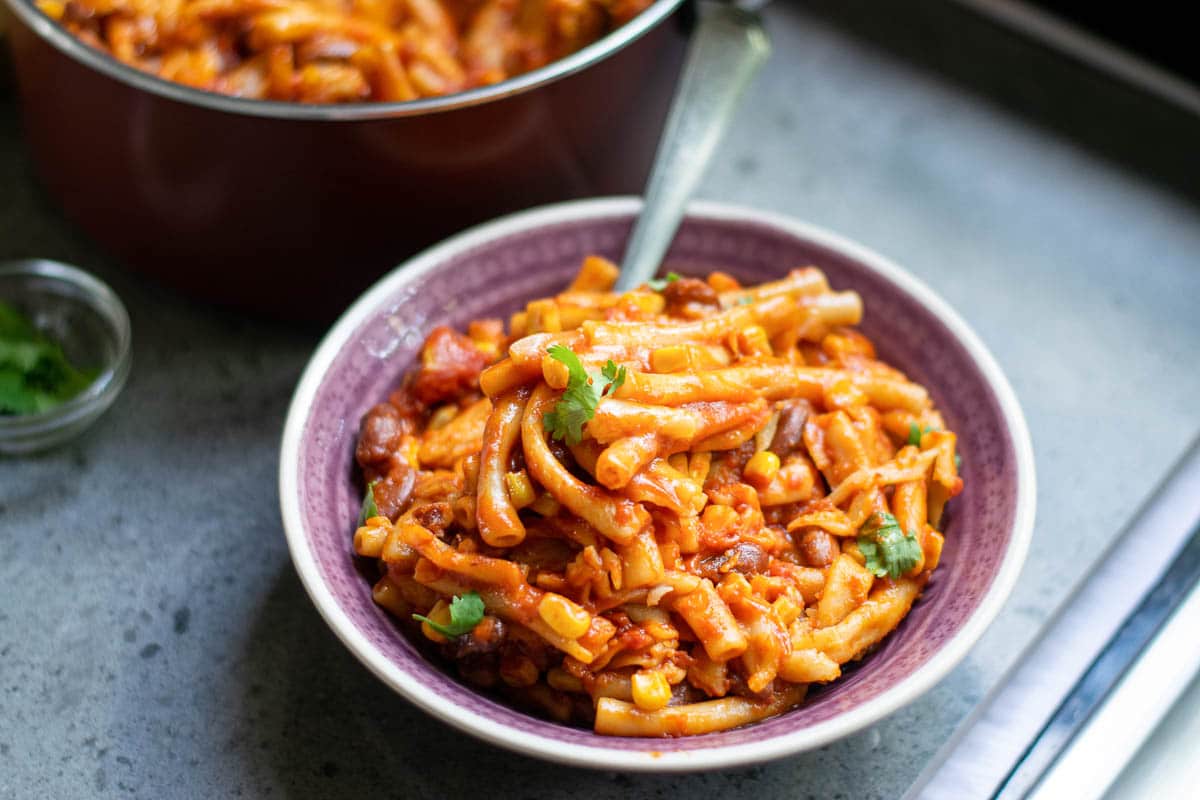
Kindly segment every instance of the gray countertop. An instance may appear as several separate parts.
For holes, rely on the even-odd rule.
[[[64,221],[30,174],[11,96],[0,95],[0,257],[36,255],[76,262],[108,279],[129,304],[135,332],[134,373],[121,399],[95,429],[64,449],[33,458],[0,460],[0,798],[382,797],[619,798],[706,796],[895,798],[995,680],[1200,428],[1200,122],[1059,58],[938,0],[899,4],[830,2],[774,5],[767,14],[776,49],[702,190],[703,196],[778,210],[828,226],[892,257],[940,290],[988,342],[1015,385],[1032,426],[1040,484],[1037,534],[1014,598],[965,663],[928,695],[866,732],[811,753],[748,770],[679,777],[642,777],[555,767],[484,746],[431,720],[385,689],[333,638],[306,597],[288,560],[277,509],[277,448],[287,401],[317,334],[204,308],[124,274]]]

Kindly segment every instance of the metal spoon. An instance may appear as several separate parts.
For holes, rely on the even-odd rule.
[[[757,13],[731,5],[715,5],[702,10],[645,192],[645,203],[628,242],[616,291],[627,291],[644,283],[655,274],[683,218],[687,202],[705,170],[716,147],[731,120],[741,95],[770,53],[770,45]]]

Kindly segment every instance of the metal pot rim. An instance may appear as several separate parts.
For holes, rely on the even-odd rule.
[[[21,22],[60,51],[86,66],[117,81],[170,100],[219,111],[246,116],[323,122],[384,119],[415,116],[473,106],[523,93],[555,81],[584,69],[631,44],[671,15],[685,0],[656,0],[651,6],[624,25],[575,53],[532,71],[495,84],[448,95],[403,102],[378,102],[316,105],[292,102],[239,98],[198,89],[164,79],[122,63],[107,53],[85,44],[36,8],[31,0],[3,0]]]

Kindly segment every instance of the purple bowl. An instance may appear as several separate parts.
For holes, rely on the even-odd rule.
[[[758,762],[814,748],[863,728],[920,696],[960,661],[1003,605],[1021,568],[1031,537],[1035,505],[1034,467],[1028,431],[1015,395],[991,355],[962,319],[931,290],[883,257],[822,230],[768,212],[696,203],[667,257],[668,267],[686,275],[722,269],[749,283],[779,278],[790,268],[812,264],[825,271],[833,288],[858,290],[866,306],[862,329],[877,345],[880,356],[926,386],[959,440],[966,490],[949,505],[943,562],[912,612],[875,653],[838,681],[811,694],[807,703],[778,717],[735,730],[694,737],[659,739],[609,737],[535,718],[473,690],[428,661],[372,601],[369,583],[357,570],[351,554],[351,536],[360,501],[352,458],[359,420],[370,406],[384,399],[413,362],[428,331],[439,324],[461,327],[476,317],[508,315],[531,298],[556,293],[570,280],[584,255],[596,253],[618,260],[640,203],[632,199],[602,199],[566,203],[523,212],[465,232],[429,250],[386,275],[344,314],[318,348],[300,381],[289,412],[281,450],[280,503],[292,557],[306,589],[335,633],[379,678],[435,717],[499,746],[565,763],[610,769],[659,771],[719,768]]]

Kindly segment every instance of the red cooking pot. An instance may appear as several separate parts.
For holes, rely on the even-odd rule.
[[[401,103],[317,105],[233,98],[172,83],[134,69],[75,39],[26,0],[0,0],[12,15],[8,31],[28,145],[45,186],[77,225],[128,266],[206,299],[280,316],[320,318],[337,310],[378,275],[415,251],[467,226],[521,208],[579,196],[641,192],[682,62],[691,13],[682,0],[659,0],[629,23],[567,58],[502,83],[448,96]]]

